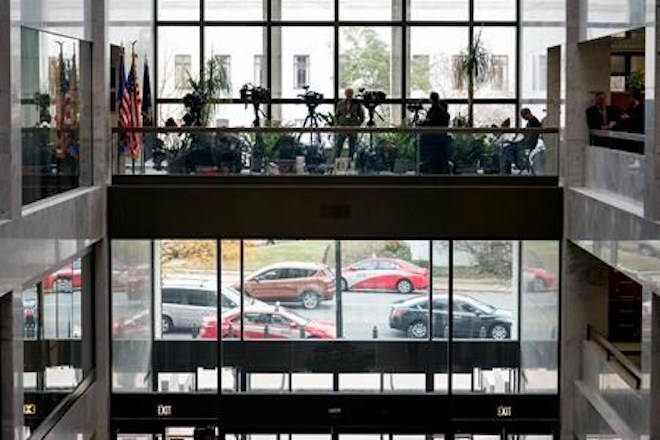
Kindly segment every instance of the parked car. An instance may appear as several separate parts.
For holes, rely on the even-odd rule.
[[[499,340],[510,339],[513,319],[510,311],[502,310],[465,295],[454,295],[453,304],[453,337],[463,339],[494,339]],[[411,338],[428,338],[428,321],[429,305],[427,296],[416,296],[416,297],[395,302],[391,305],[389,323],[391,328],[403,331]],[[441,296],[433,299],[433,337],[447,337],[448,315],[448,296]]]
[[[68,264],[60,269],[47,275],[42,282],[42,289],[46,292],[54,291],[61,292],[70,292],[81,289],[81,259],[75,259],[72,264]]]
[[[553,289],[557,288],[558,281],[556,276],[545,269],[537,267],[531,267],[523,269],[523,280],[528,291],[536,292]]]
[[[195,329],[199,328],[205,315],[216,314],[218,304],[214,281],[210,282],[204,281],[180,281],[176,282],[165,282],[162,288],[162,300],[161,327],[163,334],[170,332],[176,329]],[[240,304],[240,293],[231,287],[226,286],[221,289],[221,310],[237,308]],[[249,304],[254,304],[257,300],[249,299]]]
[[[283,307],[275,305],[250,305],[245,307],[243,317],[244,339],[334,339],[336,332],[335,326],[328,322],[307,319]],[[221,317],[221,339],[240,338],[241,325],[240,320],[240,310],[236,308],[224,313]],[[210,338],[215,339],[217,335],[217,318],[210,315],[204,318],[199,333],[200,338]]]
[[[245,294],[251,297],[268,302],[299,302],[307,309],[316,309],[322,301],[333,299],[335,291],[335,279],[333,274],[325,265],[305,262],[285,262],[264,267],[245,278],[243,287]]]
[[[365,290],[396,291],[403,294],[411,293],[416,290],[428,289],[429,283],[429,274],[428,269],[420,267],[404,260],[392,258],[369,258],[357,262],[342,269],[341,285],[343,290]]]

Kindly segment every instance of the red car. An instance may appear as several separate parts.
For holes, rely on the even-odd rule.
[[[423,290],[429,287],[429,273],[428,269],[420,267],[404,260],[392,258],[369,258],[357,262],[342,269],[341,285],[343,290],[363,290],[396,291],[403,294],[411,293],[416,290]]]
[[[536,267],[529,267],[523,269],[523,279],[529,291],[538,292],[557,288],[558,284],[558,280],[556,276],[545,269]]]
[[[70,292],[73,290],[81,290],[81,262],[78,258],[72,264],[68,264],[62,268],[46,276],[42,282],[42,287],[44,291],[51,291],[55,290],[59,292]]]
[[[246,306],[243,314],[244,324],[244,339],[335,339],[336,329],[331,323],[307,319],[298,315],[283,307],[266,305],[256,305],[252,306]],[[236,308],[224,313],[221,317],[221,339],[240,338],[240,310]],[[207,316],[203,318],[199,334],[200,338],[215,339],[217,335],[217,320],[215,316]]]

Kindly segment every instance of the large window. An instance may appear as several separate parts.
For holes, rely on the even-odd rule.
[[[75,388],[93,370],[93,335],[91,331],[93,292],[93,280],[91,270],[91,256],[86,256],[69,262],[41,278],[39,282],[26,288],[22,293],[23,311],[24,358],[23,388],[25,405],[35,410],[26,412],[26,426],[28,430],[34,429],[47,415],[47,406],[43,404],[46,397],[56,404]]]
[[[558,295],[558,243],[549,241],[485,240],[476,241],[380,240],[305,240],[255,239],[247,240],[170,240],[112,241],[113,391],[118,392],[298,392],[332,391],[337,392],[534,393],[553,394],[557,391]],[[38,294],[26,291],[26,305]],[[34,332],[26,326],[26,338]]]
[[[379,125],[398,125],[410,117],[405,109],[410,99],[426,99],[431,91],[436,91],[453,106],[465,105],[463,119],[474,115],[476,106],[468,106],[469,87],[474,93],[474,105],[482,105],[479,117],[473,117],[474,125],[489,126],[502,122],[497,105],[511,106],[514,114],[519,107],[518,66],[519,29],[517,3],[513,0],[405,0],[375,0],[353,1],[346,0],[262,1],[207,0],[203,2],[185,2],[174,0],[158,0],[156,52],[158,59],[157,111],[168,112],[180,125],[184,107],[174,113],[166,105],[180,104],[187,91],[187,70],[192,80],[199,79],[208,59],[219,54],[231,63],[219,63],[228,73],[231,92],[214,111],[217,117],[209,119],[209,125],[249,125],[252,120],[250,110],[240,106],[239,91],[244,84],[251,83],[269,88],[273,99],[264,109],[267,119],[286,126],[300,125],[304,117],[304,105],[294,103],[304,85],[323,94],[328,110],[341,98],[345,87],[378,89],[387,92],[388,102],[382,108],[383,118],[376,121]],[[487,58],[488,72],[483,81],[471,81],[461,63],[477,43]],[[302,106],[302,111],[282,111],[285,106]],[[159,116],[161,125],[167,119]],[[540,76],[544,67],[538,66]]]
[[[21,90],[22,180],[22,201],[24,205],[91,183],[91,44],[70,38],[26,28],[21,28],[22,49],[21,54]]]

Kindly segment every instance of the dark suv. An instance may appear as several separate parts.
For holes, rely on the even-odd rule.
[[[500,340],[511,339],[512,313],[508,311],[499,309],[468,296],[460,295],[454,295],[453,304],[453,337],[459,339],[495,339]],[[396,302],[391,305],[389,324],[391,328],[405,331],[410,338],[428,338],[428,317],[429,309],[427,296],[417,296],[417,297]],[[448,301],[447,296],[441,296],[433,299],[433,337],[447,338],[448,334]]]

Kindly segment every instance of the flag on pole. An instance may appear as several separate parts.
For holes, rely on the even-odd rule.
[[[78,80],[77,75],[77,65],[75,51],[75,43],[74,45],[74,50],[69,71],[69,104],[69,127],[74,130],[78,125],[79,105]],[[73,157],[77,158],[79,155],[79,140],[76,132],[71,130],[70,137],[69,154]]]
[[[142,104],[141,95],[137,72],[137,54],[135,51],[135,41],[132,48],[132,60],[131,67],[127,84],[130,92],[130,111],[132,126],[135,128],[142,128]],[[140,156],[142,140],[141,133],[133,132],[129,138],[129,154],[132,159],[138,159]]]
[[[124,49],[122,48],[120,53],[119,74],[119,82],[117,90],[116,102],[119,109],[118,126],[121,128],[125,128],[130,127],[130,122],[129,118],[128,105],[125,109],[124,103],[128,101],[126,84],[125,63]],[[118,138],[119,138],[118,151],[120,155],[126,154],[128,150],[128,133],[124,132],[120,132]]]
[[[142,109],[143,126],[153,126],[153,111],[151,89],[149,70],[148,62],[145,57],[143,77],[143,94]]]
[[[72,116],[70,86],[70,82],[67,73],[67,66],[64,60],[63,47],[63,43],[58,41],[59,47],[59,52],[57,69],[58,77],[56,100],[56,118],[55,116],[57,134],[56,155],[57,159],[65,159],[70,146],[69,135],[69,131],[71,127]]]
[[[143,87],[141,112],[142,116],[142,125],[145,127],[153,126],[153,109],[151,89],[148,60],[145,58],[143,69],[143,80],[142,87]],[[144,157],[145,161],[152,158],[156,143],[156,137],[155,133],[145,133],[143,139]]]

